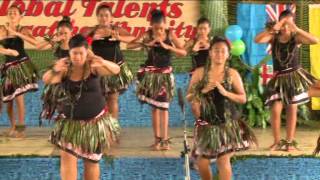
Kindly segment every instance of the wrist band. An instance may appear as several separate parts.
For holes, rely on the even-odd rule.
[[[53,46],[54,46],[54,42],[52,40],[52,36],[46,35],[44,36],[44,40]]]

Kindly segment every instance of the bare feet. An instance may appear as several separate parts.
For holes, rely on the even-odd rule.
[[[16,138],[25,138],[26,135],[25,134],[26,126],[24,125],[16,125]]]
[[[1,135],[8,137],[15,137],[17,132],[16,132],[15,128],[11,128],[9,129],[2,133],[4,134]]]
[[[161,143],[160,142],[158,143],[153,144],[150,146],[151,150],[156,151],[162,150],[161,149]]]
[[[285,152],[286,150],[288,152],[299,151],[298,147],[296,146],[298,145],[296,141],[294,140],[291,141],[287,140]]]
[[[281,142],[277,142],[276,144],[276,142],[270,146],[269,149],[271,151],[277,151],[281,150],[280,143]]]
[[[157,151],[161,150],[161,146],[162,138],[160,137],[155,137],[155,141],[154,144],[150,145],[151,150]]]
[[[283,140],[281,140],[277,143],[272,144],[269,148],[270,151],[285,151],[290,152],[294,151],[299,150],[297,147],[297,142],[294,140],[290,141],[282,139]]]
[[[162,141],[161,150],[166,151],[171,149],[169,143],[170,143],[169,139],[165,140]]]
[[[26,137],[25,132],[26,131],[21,131],[23,132],[16,132],[16,133],[15,137],[18,138],[25,138]]]

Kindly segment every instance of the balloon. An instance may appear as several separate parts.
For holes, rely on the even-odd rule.
[[[232,25],[228,27],[225,32],[225,36],[231,41],[234,42],[232,41],[240,40],[242,37],[243,33],[242,28],[238,25]]]
[[[232,44],[231,50],[231,54],[235,56],[239,56],[243,54],[244,53],[246,48],[244,42],[241,40],[235,40],[237,41],[233,41]]]

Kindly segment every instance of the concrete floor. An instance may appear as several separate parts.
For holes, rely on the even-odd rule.
[[[183,130],[180,128],[170,128],[170,137],[172,137],[171,151],[152,151],[147,147],[154,142],[153,141],[152,128],[123,128],[121,137],[120,144],[115,146],[112,150],[106,153],[119,157],[180,157],[180,152],[183,146]],[[58,150],[51,145],[48,141],[48,136],[51,128],[43,128],[33,127],[27,129],[27,137],[23,139],[11,138],[0,136],[0,156],[20,155],[25,156],[33,155],[38,156],[54,156],[58,155]],[[259,147],[243,152],[236,153],[239,155],[257,155],[286,156],[290,155],[294,156],[305,155],[311,155],[316,143],[317,138],[319,135],[319,130],[312,128],[297,128],[296,139],[299,144],[300,151],[289,152],[277,151],[270,152],[268,149],[272,142],[271,129],[255,129],[254,130],[259,142]],[[0,135],[7,129],[0,126]],[[192,128],[188,134],[188,135],[192,136]],[[192,138],[189,138],[189,143],[192,144]],[[283,128],[282,132],[283,136],[285,133]]]

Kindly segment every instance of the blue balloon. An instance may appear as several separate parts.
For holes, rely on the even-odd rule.
[[[242,37],[243,33],[242,28],[238,25],[231,25],[226,29],[225,34],[225,35],[230,41],[234,42],[232,41],[240,40]]]

